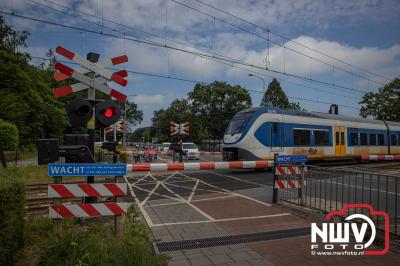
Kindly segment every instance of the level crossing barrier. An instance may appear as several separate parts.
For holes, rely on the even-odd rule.
[[[400,161],[400,155],[362,155],[361,158],[361,160],[370,161]]]
[[[131,164],[126,164],[127,172],[137,172],[160,171],[173,171],[196,170],[205,170],[228,169],[265,169],[273,166],[273,161],[263,160],[257,161],[238,161],[216,162],[191,162],[169,163],[153,163]]]

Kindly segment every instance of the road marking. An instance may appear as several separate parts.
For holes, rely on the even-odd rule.
[[[182,201],[186,203],[201,214],[208,219],[212,221],[214,221],[214,218],[210,216],[206,213],[204,212],[196,206],[192,204],[188,201],[186,200],[178,194],[177,194],[165,185],[165,183],[161,182],[160,182],[163,187],[171,193]],[[150,178],[151,176],[154,180],[158,180],[156,179],[150,174]]]
[[[231,195],[227,196],[217,197],[211,198],[207,198],[203,199],[193,200],[190,202],[198,202],[207,201],[221,199],[229,198],[234,197],[238,197],[235,195]]]
[[[255,199],[248,197],[244,195],[242,195],[238,193],[221,188],[218,187],[208,183],[199,179],[194,178],[186,175],[180,172],[178,172],[180,175],[185,176],[191,179],[196,180],[201,180],[199,181],[209,186],[216,188],[234,195],[242,197],[253,201],[266,206],[272,206],[272,205]]]
[[[143,180],[147,178],[149,174],[147,173],[146,175],[141,178],[140,178],[136,181],[132,184],[136,184]]]
[[[194,186],[188,199],[188,201],[189,203],[192,199],[195,193],[199,183],[199,180],[197,180]]]
[[[141,205],[143,206],[155,191],[160,185],[161,183],[159,180],[156,185],[154,187],[149,193],[146,198],[142,201]]]
[[[270,218],[279,217],[291,215],[290,213],[279,213],[281,214],[265,215],[259,216],[239,217],[235,218],[215,219],[214,221],[208,220],[193,221],[179,222],[164,223],[158,224],[154,224],[150,227],[155,227],[166,226],[175,225],[194,224],[201,223],[220,222],[232,221],[241,220],[248,220],[255,219]]]
[[[154,192],[153,195],[157,195],[168,199],[172,199],[176,201],[180,201],[178,199],[165,195]],[[134,187],[140,190],[150,193],[151,191],[137,186],[135,185],[131,185]]]
[[[324,183],[331,184],[331,183],[334,184],[342,185],[342,187],[355,187],[360,189],[369,190],[370,190],[371,189],[369,187],[363,187],[355,186],[350,184],[346,184],[334,182],[330,182],[328,181]],[[396,193],[388,191],[378,190],[374,188],[371,188],[372,189],[371,190],[376,191],[380,193],[386,193],[395,195],[397,194]],[[318,181],[318,182],[322,183],[321,181],[317,180],[314,179],[314,181]],[[312,189],[312,186],[310,182],[310,186]],[[396,195],[400,195],[400,194],[398,194]],[[313,181],[309,181],[312,182],[313,182]]]
[[[228,175],[215,172],[211,171],[207,171],[209,172],[216,175],[228,177],[233,179],[238,180],[242,182],[248,183],[264,187],[268,187],[268,186],[263,184],[257,183],[252,181],[244,180],[243,179]]]
[[[134,192],[134,191],[131,184],[128,181],[126,177],[124,177],[125,182],[127,183],[131,194],[135,201],[143,216],[146,222],[149,227],[153,226],[152,220],[150,218],[148,214],[145,210],[141,205],[139,200]]]

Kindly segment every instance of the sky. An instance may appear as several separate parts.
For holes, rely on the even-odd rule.
[[[5,20],[17,30],[26,30],[30,32],[28,47],[23,49],[34,57],[44,57],[47,51],[61,45],[84,57],[89,52],[101,53],[100,60],[126,54],[130,61],[117,67],[129,70],[128,84],[125,88],[113,83],[108,84],[127,95],[129,100],[133,100],[145,114],[141,126],[150,126],[153,111],[167,107],[174,99],[185,98],[196,82],[210,83],[215,80],[241,85],[250,91],[254,107],[260,104],[265,81],[266,87],[273,78],[277,78],[291,102],[298,102],[309,111],[327,112],[331,103],[339,104],[339,114],[358,117],[362,96],[369,91],[375,91],[395,77],[400,77],[400,2],[396,0],[325,1],[307,0],[288,1],[246,0],[88,0],[84,1],[52,0],[6,0],[0,2],[0,11],[69,26],[63,27],[7,15]],[[39,64],[43,60],[33,59],[32,64]],[[66,59],[57,55],[58,60]]]

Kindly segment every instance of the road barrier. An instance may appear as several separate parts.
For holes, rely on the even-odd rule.
[[[276,187],[278,187],[278,189],[296,189],[301,188],[301,180],[299,179],[290,179],[284,180],[276,179],[275,182]],[[304,185],[306,185],[305,183],[304,181]]]
[[[116,196],[123,196],[127,194],[127,183],[107,183],[95,184],[81,183],[79,184],[52,184],[48,186],[48,198],[58,198],[81,197],[98,197],[103,196],[101,197]]]
[[[387,160],[390,161],[397,160],[395,161],[400,160],[400,155],[362,155],[361,158],[362,160],[379,161],[383,161]]]
[[[108,203],[103,203],[81,204],[74,204],[54,205],[49,207],[49,218],[76,218],[89,217],[112,216],[117,216],[126,214],[129,207],[131,203],[125,202],[112,202]]]
[[[261,160],[259,161],[240,161],[218,162],[198,162],[188,163],[184,162],[180,163],[154,163],[132,164],[126,164],[127,172],[136,172],[159,171],[168,171],[191,170],[203,170],[226,169],[265,169],[269,167],[273,167],[273,161]]]
[[[277,176],[284,175],[300,175],[307,172],[307,168],[303,166],[276,166],[275,169],[275,173]]]

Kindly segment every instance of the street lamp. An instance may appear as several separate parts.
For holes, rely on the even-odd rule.
[[[129,97],[133,97],[137,96],[137,94],[133,94],[131,95],[127,95],[127,99],[124,102],[124,118],[125,126],[123,132],[123,145],[125,148],[126,144],[126,132],[127,128],[126,115],[126,101],[127,101]],[[115,135],[116,137],[116,134]]]
[[[265,79],[257,75],[252,74],[248,74],[248,76],[257,78],[262,80],[263,84],[263,96],[261,104],[263,106],[265,106],[265,100],[266,84]]]

